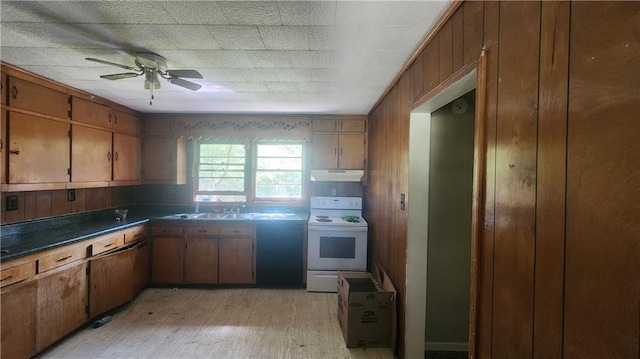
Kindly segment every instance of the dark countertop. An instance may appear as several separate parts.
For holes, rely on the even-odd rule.
[[[158,223],[163,222],[170,222],[174,224],[213,222],[229,224],[239,222],[255,223],[269,221],[298,221],[305,224],[308,220],[309,212],[268,213],[264,212],[256,213],[248,218],[195,218],[202,214],[185,213],[179,210],[184,208],[148,208],[140,207],[129,211],[126,221],[116,221],[114,216],[113,209],[70,215],[1,226],[0,244],[2,251],[0,255],[0,263],[10,260],[114,232],[148,222]]]

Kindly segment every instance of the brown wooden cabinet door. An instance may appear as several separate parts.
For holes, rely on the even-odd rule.
[[[125,303],[131,300],[134,294],[134,277],[132,276],[136,252],[136,247],[134,247],[90,260],[89,299],[89,318],[93,318]]]
[[[8,152],[8,183],[43,183],[68,182],[69,155],[69,139],[68,135],[69,123],[57,121],[19,113],[9,112]]]
[[[3,104],[7,103],[6,102],[6,98],[7,90],[6,92],[7,84],[7,78],[6,74],[2,73],[0,73],[0,91],[1,99],[0,103]]]
[[[339,120],[335,119],[313,119],[312,124],[312,131],[327,132],[338,132],[339,130]]]
[[[148,285],[150,277],[150,251],[151,247],[148,241],[146,240],[137,245],[136,254],[135,254],[133,274],[134,288],[134,295],[140,292]]]
[[[77,97],[73,97],[72,102],[72,120],[109,129],[112,129],[112,117],[111,108],[108,106],[93,102]]]
[[[140,141],[138,137],[124,134],[114,133],[113,136],[113,181],[140,181]]]
[[[364,169],[365,146],[364,139],[364,134],[341,134],[339,140],[339,144],[340,148],[339,151],[338,168],[343,169]]]
[[[213,238],[186,238],[185,255],[185,283],[218,283],[218,240]]]
[[[132,114],[117,110],[114,109],[112,110],[113,128],[114,131],[119,131],[126,132],[132,134],[139,134],[140,130],[140,121],[138,117]]]
[[[68,118],[68,95],[62,92],[58,91],[33,83],[13,77],[9,77],[8,99],[8,105],[14,107],[52,116],[63,118]]]
[[[112,135],[110,131],[103,130],[81,126],[73,125],[72,130],[71,172],[71,182],[80,182],[107,181],[111,180],[111,162],[113,157],[111,139]]]
[[[353,132],[364,133],[366,129],[365,119],[361,119],[359,120],[343,120],[339,121],[339,131],[342,132]]]
[[[170,135],[174,134],[175,119],[171,118],[162,117],[156,118],[151,117],[144,120],[144,134],[153,136],[158,135],[162,136],[165,135]]]
[[[6,125],[7,121],[7,111],[2,109],[0,112],[0,183],[6,183],[6,170],[7,170],[6,166],[7,162],[5,158],[7,139]]]
[[[176,139],[172,137],[148,137],[144,139],[143,162],[143,180],[145,183],[162,184],[186,184],[186,146],[184,138]]]
[[[1,340],[0,347],[0,357],[5,358],[14,358],[18,359],[29,358],[36,354],[36,323],[37,301],[37,281],[32,281],[25,284],[16,284],[4,289],[0,295]]]
[[[87,262],[71,267],[39,279],[37,283],[37,343],[36,348],[38,352],[44,349],[85,323],[87,319],[86,307],[88,303]]]
[[[338,168],[339,138],[337,134],[314,134],[312,141],[312,152],[311,169],[334,169]]]
[[[152,251],[152,281],[155,283],[183,283],[184,261],[184,238],[157,237],[153,238]]]
[[[232,284],[247,284],[254,283],[254,267],[253,238],[220,238],[219,243],[219,283]]]

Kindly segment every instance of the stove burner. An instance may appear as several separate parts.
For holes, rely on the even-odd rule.
[[[318,222],[332,222],[332,220],[327,218],[320,218],[320,216],[317,216],[319,217],[315,220]]]
[[[359,219],[347,219],[344,221],[351,223],[359,223]]]
[[[329,218],[329,216],[323,215],[317,215],[316,218],[321,219],[325,219]]]

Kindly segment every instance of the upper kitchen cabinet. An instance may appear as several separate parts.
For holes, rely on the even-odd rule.
[[[60,91],[18,78],[9,75],[8,80],[7,93],[7,104],[13,108],[25,110],[44,115],[67,119],[69,114],[69,103],[68,96],[64,91]],[[5,89],[3,85],[3,99]]]
[[[145,119],[144,126],[143,157],[143,183],[152,184],[186,184],[186,138],[175,136],[174,131],[175,120],[170,117],[154,117]]]
[[[140,183],[140,139],[136,136],[139,132],[139,118],[132,114],[112,107],[105,103],[91,101],[82,97],[74,96],[72,101],[71,164],[71,182],[70,187],[99,187],[121,185],[132,185]]]
[[[162,136],[145,136],[143,144],[143,183],[152,184],[186,184],[186,142],[184,138],[178,138]]]
[[[112,133],[107,130],[76,125],[72,125],[71,168],[71,181],[76,188],[81,182],[83,187],[106,187],[111,179],[111,171],[112,161],[114,156],[112,150]]]
[[[154,117],[145,119],[144,126],[144,134],[147,136],[169,136],[174,134],[175,126],[175,119],[171,117]]]
[[[313,132],[311,150],[311,169],[338,169],[361,170],[365,168],[366,150],[366,121],[364,117],[360,116],[356,116],[334,117],[329,116],[325,117],[317,117],[312,119],[312,128]]]
[[[123,132],[131,134],[140,134],[140,119],[136,115],[119,110],[115,109],[111,109],[113,131]]]
[[[113,180],[112,184],[140,184],[140,139],[136,136],[117,133],[113,133]]]
[[[325,117],[317,117],[312,119],[312,132],[347,132],[364,133],[366,130],[366,121],[364,118],[354,117],[337,118]]]
[[[110,106],[91,101],[78,97],[72,97],[72,115],[71,119],[74,121],[109,129],[112,129],[113,117]]]
[[[1,73],[0,71],[0,86],[1,100],[1,104],[3,104],[3,106],[6,102],[6,98],[7,90],[6,92],[7,84],[7,78],[5,73]]]
[[[5,147],[7,143],[6,138],[6,132],[7,126],[6,128],[7,118],[7,111],[3,109],[0,109],[0,183],[2,184],[6,183],[6,166],[5,168],[6,162],[5,154],[6,149]]]
[[[10,111],[8,120],[7,145],[6,149],[8,158],[7,179],[7,184],[49,184],[49,189],[56,188],[63,188],[69,180],[69,122],[56,120]]]

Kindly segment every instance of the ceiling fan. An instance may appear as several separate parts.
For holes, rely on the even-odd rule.
[[[89,57],[86,60],[122,68],[133,72],[118,73],[99,76],[102,78],[110,80],[117,80],[145,75],[144,89],[151,90],[151,98],[153,101],[153,90],[161,88],[159,77],[166,79],[170,83],[195,91],[200,89],[202,85],[183,79],[184,78],[192,78],[203,79],[202,75],[197,71],[192,69],[176,70],[167,69],[166,59],[159,55],[149,52],[140,52],[135,54],[135,67]]]

